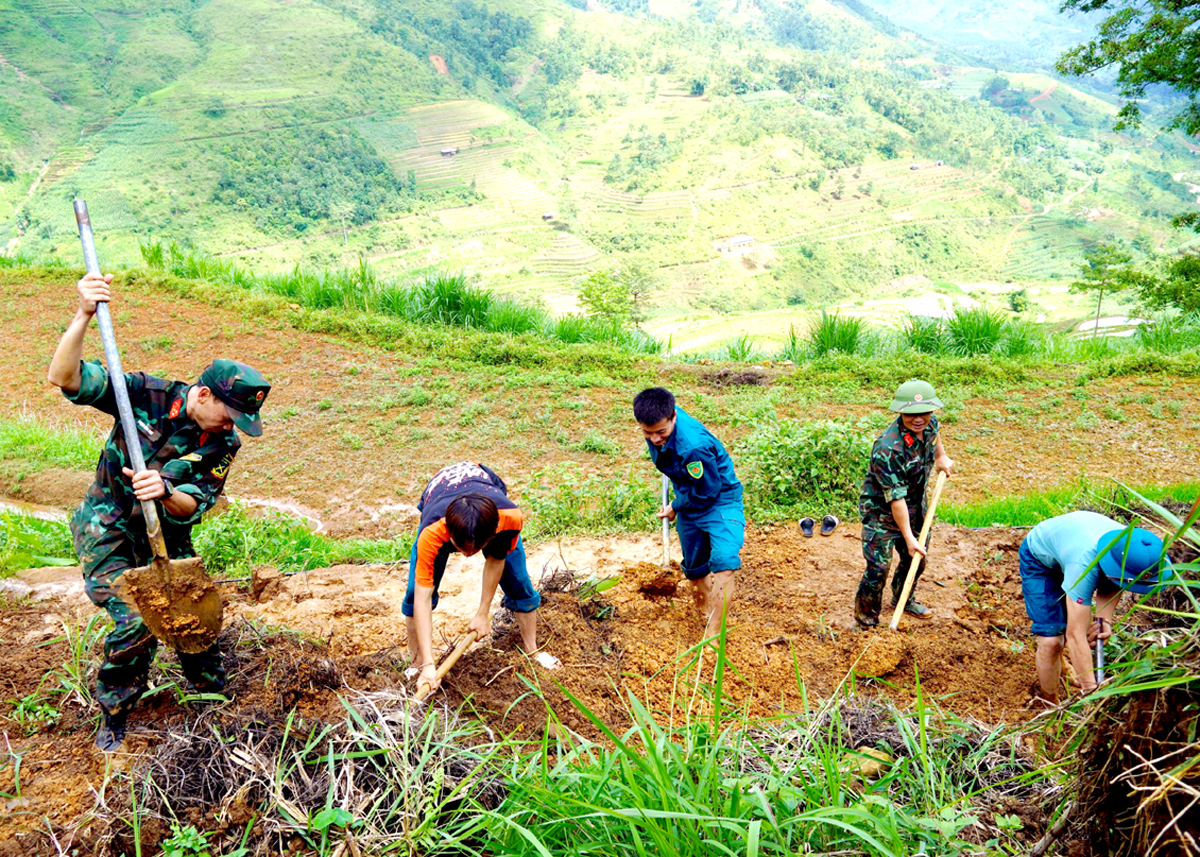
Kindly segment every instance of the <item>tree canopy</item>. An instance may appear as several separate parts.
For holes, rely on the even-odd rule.
[[[1183,128],[1189,134],[1200,134],[1200,38],[1196,26],[1200,19],[1200,0],[1064,0],[1062,10],[1107,11],[1111,13],[1099,25],[1097,37],[1064,53],[1055,66],[1062,73],[1079,77],[1115,65],[1121,94],[1128,100],[1119,112],[1118,129],[1137,126],[1142,118],[1138,100],[1144,98],[1148,86],[1164,84],[1187,96],[1188,103],[1172,117],[1169,127]]]

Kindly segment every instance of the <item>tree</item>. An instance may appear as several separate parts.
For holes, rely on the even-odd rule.
[[[1104,293],[1121,291],[1140,281],[1141,276],[1131,267],[1132,253],[1114,244],[1101,244],[1084,251],[1084,262],[1080,267],[1081,279],[1070,284],[1070,291],[1074,293],[1096,292],[1098,296],[1094,332],[1094,337],[1098,335],[1100,314]]]
[[[1200,256],[1189,254],[1173,260],[1167,264],[1163,278],[1143,275],[1137,285],[1139,296],[1147,307],[1154,309],[1178,309],[1186,313],[1200,313]]]
[[[1128,100],[1118,113],[1117,130],[1137,126],[1141,120],[1138,100],[1144,97],[1148,86],[1163,83],[1184,94],[1189,102],[1173,118],[1167,127],[1182,128],[1190,135],[1200,133],[1200,36],[1196,26],[1200,19],[1200,0],[1065,0],[1061,8],[1090,12],[1104,10],[1111,12],[1099,26],[1096,39],[1065,52],[1056,63],[1057,70],[1064,74],[1080,76],[1116,65],[1120,94]]]
[[[629,292],[610,272],[602,270],[591,273],[581,284],[579,291],[579,302],[583,307],[587,316],[611,321],[623,325],[629,323],[633,301]]]

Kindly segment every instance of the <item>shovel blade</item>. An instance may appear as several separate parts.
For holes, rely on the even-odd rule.
[[[151,633],[168,646],[184,653],[198,653],[207,649],[216,641],[222,626],[223,603],[219,592],[209,577],[201,559],[187,558],[175,560],[156,559],[150,565],[130,569],[123,574],[124,588]]]

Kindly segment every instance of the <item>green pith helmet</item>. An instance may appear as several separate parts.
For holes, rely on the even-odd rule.
[[[933,386],[927,382],[914,379],[904,383],[897,389],[894,400],[890,406],[890,410],[905,414],[916,414],[929,413],[944,406],[936,396]]]

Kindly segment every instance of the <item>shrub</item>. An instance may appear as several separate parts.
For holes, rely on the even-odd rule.
[[[909,315],[906,319],[901,332],[902,341],[910,349],[929,354],[939,355],[945,353],[947,346],[946,332],[941,320],[913,315]]]
[[[839,514],[853,514],[875,434],[867,420],[803,422],[784,419],[764,423],[739,445],[739,465],[747,490],[747,503],[755,520],[788,517],[800,512],[815,514],[836,510]]]
[[[993,353],[1004,339],[1006,328],[1006,318],[998,311],[982,307],[958,308],[952,317],[946,320],[947,349],[952,353],[962,356],[975,356]]]
[[[814,357],[820,357],[833,352],[839,352],[847,354],[867,354],[871,350],[865,319],[850,317],[842,318],[839,313],[830,314],[822,311],[820,318],[810,329],[808,337],[809,353]]]
[[[755,359],[754,342],[748,334],[743,333],[729,340],[724,347],[724,359],[733,362],[748,362]]]

